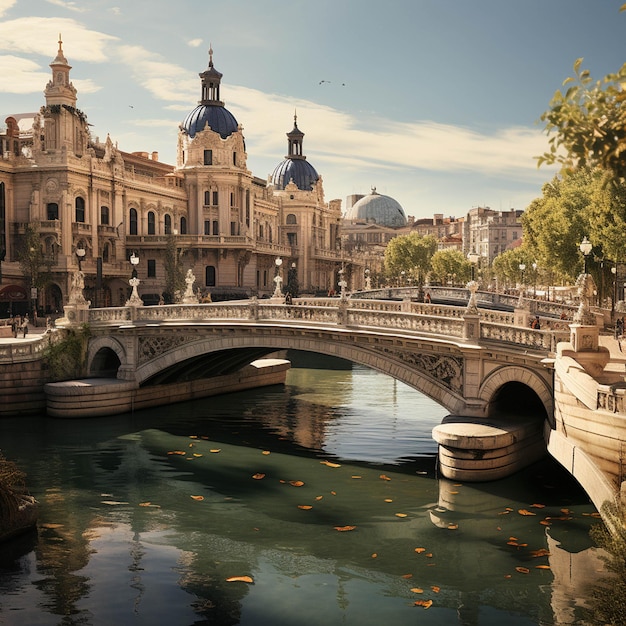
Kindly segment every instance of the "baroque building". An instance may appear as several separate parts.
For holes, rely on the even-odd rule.
[[[210,49],[208,69],[200,74],[201,99],[179,126],[176,166],[159,162],[158,153],[124,152],[107,136],[104,142],[91,136],[86,114],[77,107],[77,92],[70,79],[70,67],[59,38],[58,53],[50,65],[52,76],[44,90],[45,103],[37,113],[7,116],[0,140],[0,317],[37,308],[42,313],[60,312],[68,299],[73,274],[80,268],[85,273],[85,295],[93,306],[122,306],[128,298],[132,255],[141,284],[139,292],[146,304],[154,304],[162,297],[174,299],[176,287],[182,289],[180,274],[190,269],[196,278],[195,289],[216,299],[254,295],[269,296],[274,290],[277,270],[297,277],[300,292],[326,291],[336,286],[343,256],[339,243],[341,200],[325,202],[322,179],[303,154],[303,136],[294,117],[294,129],[288,133],[288,154],[267,179],[254,176],[247,168],[247,153],[242,127],[220,98],[222,74],[215,69]]]

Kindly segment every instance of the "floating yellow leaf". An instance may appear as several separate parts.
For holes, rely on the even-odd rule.
[[[58,523],[45,523],[40,525],[41,528],[51,529],[55,529],[63,527],[65,525]]]
[[[390,503],[393,502],[393,499],[388,498],[384,500],[386,503]]]
[[[411,588],[410,591],[414,593],[423,593],[423,589],[419,588]]]
[[[421,606],[425,609],[427,609],[431,607],[434,601],[430,600],[419,600],[414,602],[415,607],[416,606]]]
[[[199,438],[195,435],[192,435],[188,437],[192,439],[196,439]]]
[[[456,524],[449,524],[447,528],[450,530],[454,530],[458,529],[458,524],[454,523]]]
[[[176,450],[174,451],[170,451],[166,454],[171,455],[185,455],[186,453],[187,452]]]
[[[193,456],[196,457],[202,457],[203,455],[204,454],[197,453],[193,453]]]
[[[505,515],[510,513],[512,511],[508,510],[504,510],[506,511],[499,512],[498,515]]]
[[[243,582],[251,584],[255,583],[254,582],[253,578],[249,576],[233,576],[226,579],[226,582]]]
[[[147,507],[151,506],[151,502],[143,502],[138,504],[140,505],[138,506],[143,507]]]
[[[403,577],[401,578],[405,579],[409,579],[413,577],[413,574],[409,573],[401,576]]]
[[[512,512],[514,509],[510,507],[507,507],[504,509],[510,512]]]
[[[535,503],[531,505],[531,508],[545,508],[545,506],[546,505],[542,504]]]
[[[194,445],[195,444],[191,443],[187,446],[190,448],[194,447]]]
[[[195,500],[197,501],[201,501],[204,500],[204,496],[200,495],[191,495],[190,497]]]
[[[264,478],[265,476],[265,474],[263,473],[255,473],[252,477],[253,479],[260,480]]]
[[[318,501],[323,499],[323,495],[320,495],[316,497],[316,498],[314,499]]]
[[[384,474],[382,474],[378,477],[382,480],[386,481],[390,481],[392,479],[390,478]]]
[[[518,539],[517,537],[511,536],[509,537],[509,541],[517,541]]]
[[[551,555],[551,554],[547,549],[543,548],[529,552],[534,557],[552,556]]]
[[[514,569],[518,572],[523,574],[527,574],[531,571],[528,568],[519,566]]]
[[[342,466],[340,464],[329,462],[331,461],[323,460],[325,461],[320,461],[320,463],[332,468],[337,468]]]
[[[433,557],[433,553],[428,553],[424,556],[426,556],[426,558],[431,558]]]
[[[516,546],[516,548],[519,544],[515,541],[509,541],[508,540],[507,545]]]
[[[407,517],[407,514],[403,513],[396,513],[395,516],[398,517],[402,518]]]
[[[363,477],[359,475],[352,475],[351,478],[354,479],[360,479]]]
[[[213,453],[217,453],[221,452],[221,449],[210,449],[210,452]]]
[[[375,558],[373,559],[377,558],[378,554],[377,556],[377,553],[373,553],[371,556],[371,558]]]
[[[270,451],[266,450],[262,451],[262,454],[265,455],[269,455],[270,453]]]
[[[334,491],[329,492],[332,494],[330,495],[336,496],[336,492]]]
[[[525,509],[521,509],[517,511],[520,515],[527,516],[535,516],[536,514],[536,513],[529,511]]]
[[[509,574],[505,574],[507,575],[504,575],[505,580],[506,579],[510,579],[512,576]]]
[[[550,521],[546,520],[542,520],[539,522],[541,525],[548,526],[550,525]]]
[[[334,529],[340,532],[344,532],[351,531],[357,528],[355,527],[357,526],[351,526],[347,525],[349,526],[338,526],[334,527]]]
[[[304,510],[309,510],[313,508],[311,505],[298,505],[298,508]]]
[[[435,593],[439,593],[440,591],[440,587],[436,586],[431,586],[431,590]]]
[[[456,495],[460,493],[457,491],[452,491],[448,492],[452,495]]]
[[[300,487],[304,485],[305,484],[303,481],[297,480],[295,481],[289,481],[289,484],[295,487]]]
[[[552,568],[548,565],[540,565],[536,566],[536,569],[550,570]]]
[[[415,552],[419,554],[425,552],[426,549],[422,547],[417,547],[416,549],[415,547]]]

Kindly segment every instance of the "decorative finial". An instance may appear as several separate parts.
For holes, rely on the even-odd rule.
[[[60,32],[59,34],[59,38],[58,42],[59,46],[59,52],[62,52],[62,37]]]
[[[213,52],[212,45],[210,42],[209,55],[209,67],[212,68],[213,66]]]
[[[298,109],[294,108],[294,126],[297,127],[297,110]]]

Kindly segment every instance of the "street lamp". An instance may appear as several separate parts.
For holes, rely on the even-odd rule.
[[[137,267],[139,263],[139,258],[134,251],[131,255],[129,260],[131,264],[132,268],[131,278],[137,278]]]
[[[275,275],[274,279],[275,285],[275,289],[272,297],[278,298],[282,297],[282,292],[281,288],[282,278],[280,275],[280,268],[283,262],[282,258],[278,257],[275,260]]]
[[[475,252],[470,252],[467,256],[468,259],[471,265],[471,280],[474,281],[475,277],[475,266],[478,262],[479,258],[479,255]]]
[[[82,262],[86,254],[86,250],[81,247],[76,249],[76,254],[78,262],[78,267],[79,271],[82,271]]]
[[[371,284],[370,269],[366,268],[364,272],[365,276],[365,287],[366,291],[371,289]]]
[[[590,241],[585,236],[579,246],[580,251],[584,256],[584,274],[588,274],[588,257],[592,250],[592,245]]]
[[[521,286],[523,289],[524,281],[524,272],[526,268],[526,267],[525,263],[521,263],[520,262],[519,267],[521,274],[521,278],[520,283],[521,281]]]
[[[533,276],[534,281],[533,294],[533,298],[537,297],[536,296],[537,273],[537,269],[538,265],[537,261],[532,262]]]

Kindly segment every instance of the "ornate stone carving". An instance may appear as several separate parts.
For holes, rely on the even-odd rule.
[[[462,393],[463,383],[463,358],[461,357],[436,355],[432,354],[419,354],[386,348],[382,348],[382,351],[400,360],[441,383],[448,388],[457,393]]]
[[[142,364],[166,352],[190,341],[192,338],[185,336],[149,336],[147,337],[139,337],[138,348],[138,362]]]

